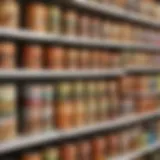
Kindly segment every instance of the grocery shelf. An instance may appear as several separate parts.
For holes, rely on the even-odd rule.
[[[127,71],[129,73],[138,73],[136,74],[141,73],[159,73],[160,71],[160,67],[152,67],[154,66],[146,67],[142,67],[138,66],[140,67],[132,67],[134,68],[130,67],[128,68]]]
[[[111,160],[133,160],[137,158],[139,158],[147,154],[153,153],[153,152],[158,150],[159,148],[160,150],[160,141],[157,142],[142,149],[140,149],[136,151],[122,156],[114,158],[111,158]]]
[[[68,78],[85,78],[92,77],[96,78],[101,77],[115,77],[120,76],[124,74],[124,70],[122,69],[113,69],[111,70],[100,70],[102,71],[96,70],[72,70],[54,71],[42,70],[38,71],[28,70],[12,70],[8,71],[3,70],[2,72],[0,69],[0,80],[6,79],[15,80],[20,79],[18,80],[39,79],[45,79],[43,80],[51,79]]]
[[[73,129],[69,130],[65,130],[53,131],[46,133],[42,133],[38,135],[34,135],[22,137],[20,137],[14,140],[5,142],[4,143],[0,143],[0,155],[5,154],[13,152],[30,147],[34,147],[48,142],[53,142],[59,140],[67,139],[70,138],[74,138],[94,133],[101,131],[106,131],[114,129],[121,127],[127,126],[131,124],[137,123],[155,118],[160,116],[160,110],[150,113],[148,113],[136,115],[131,115],[126,117],[120,118],[113,120],[108,121],[103,123],[98,123],[94,125],[78,128]]]
[[[160,28],[160,24],[159,22],[147,17],[142,15],[139,13],[137,13],[125,10],[115,6],[107,4],[106,5],[98,3],[99,2],[93,2],[85,0],[70,0],[70,4],[71,4],[75,7],[79,7],[85,9],[90,10],[101,13],[107,15],[108,15],[119,18],[131,21],[142,24],[154,27],[156,28]]]
[[[32,41],[48,43],[64,44],[81,46],[85,46],[103,48],[111,48],[130,49],[139,49],[150,50],[154,50],[158,51],[160,50],[160,46],[158,45],[150,44],[144,43],[146,44],[140,43],[132,43],[126,42],[122,43],[114,41],[104,40],[99,40],[87,38],[82,38],[78,37],[68,36],[57,35],[49,33],[40,33],[38,32],[21,29],[22,30],[10,29],[0,28],[0,38],[11,39],[22,41]]]

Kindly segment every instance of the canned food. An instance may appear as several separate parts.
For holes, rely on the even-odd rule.
[[[43,61],[42,63],[43,57],[42,59],[43,53],[43,51],[41,46],[36,44],[33,44],[29,45],[25,45],[23,48],[22,64],[24,68],[29,69],[39,69],[43,67]]]
[[[43,86],[43,103],[42,116],[43,130],[45,131],[50,130],[52,129],[55,122],[54,120],[55,118],[54,107],[55,109],[54,102],[54,97],[55,99],[54,95],[55,97],[54,93],[54,89],[53,85],[49,84],[47,84]]]
[[[20,15],[19,14],[19,6],[16,0],[1,0],[0,3],[0,26],[15,28],[18,28],[19,24],[19,19]]]
[[[10,116],[6,118],[3,118],[5,119],[0,118],[0,142],[5,141],[11,140],[16,138],[17,134],[17,121],[16,116]]]
[[[12,69],[16,67],[16,47],[14,43],[10,42],[0,42],[0,68],[7,69]]]
[[[66,59],[67,68],[72,69],[77,69],[79,66],[79,54],[77,50],[78,49],[69,48],[71,49],[68,49],[66,50],[67,54],[66,52],[67,56],[67,61]]]
[[[25,25],[27,29],[34,30],[38,32],[46,32],[47,28],[48,20],[48,10],[46,5],[40,2],[31,2],[33,3],[28,3],[26,7],[25,18]]]
[[[43,160],[59,160],[59,150],[56,148],[46,148],[43,153]]]
[[[60,149],[60,159],[65,160],[76,160],[77,153],[76,146],[72,144],[66,144],[68,145],[63,145]]]
[[[16,104],[17,101],[16,96],[17,98],[16,86],[12,84],[5,84],[1,86],[0,87],[0,117],[5,117],[11,115],[15,115],[16,113],[16,106],[17,102]]]
[[[50,8],[49,13],[49,29],[52,33],[56,34],[60,34],[61,33],[62,15],[60,7],[52,5]]]
[[[63,16],[64,20],[63,19],[64,23],[64,27],[63,25],[64,28],[63,29],[65,34],[71,36],[75,36],[77,33],[77,13],[73,10],[69,10],[65,11],[65,12]]]
[[[80,68],[83,69],[89,69],[91,66],[90,53],[87,49],[82,49],[84,50],[81,50],[79,57],[80,55]]]
[[[42,155],[40,153],[36,152],[30,152],[32,153],[27,153],[21,156],[21,160],[42,160]]]
[[[23,100],[23,104],[24,106],[22,110],[22,115],[23,121],[22,130],[23,132],[28,134],[29,133],[36,133],[42,131],[42,108],[43,104],[42,93],[43,93],[42,86],[39,84],[29,84],[24,87]]]
[[[47,47],[46,53],[47,51],[46,56],[46,64],[47,68],[51,69],[55,69],[59,70],[60,69],[64,69],[66,66],[66,62],[65,53],[62,47],[49,47],[48,49]]]

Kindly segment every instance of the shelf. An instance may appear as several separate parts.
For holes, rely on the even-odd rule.
[[[129,154],[114,158],[109,159],[111,160],[133,160],[141,157],[147,154],[153,153],[153,152],[158,150],[159,148],[160,150],[160,141],[159,141],[154,144],[150,145],[147,147],[146,147],[143,149],[138,150]]]
[[[25,30],[21,29],[21,30],[10,29],[0,28],[0,38],[23,41],[32,42],[30,41],[35,41],[41,43],[41,42],[54,44],[65,44],[75,46],[91,47],[106,48],[110,48],[129,49],[136,49],[151,50],[160,51],[160,47],[159,45],[145,44],[136,44],[127,42],[121,43],[113,41],[90,39],[91,38],[82,38],[78,37],[64,36],[56,35],[49,33],[40,33],[32,31]]]
[[[160,28],[160,23],[157,21],[151,19],[153,18],[149,18],[145,16],[140,14],[140,13],[133,12],[122,9],[119,7],[107,4],[101,4],[97,2],[93,2],[89,1],[89,2],[85,0],[70,0],[70,4],[76,7],[84,9],[89,10],[103,14],[109,16],[107,15],[111,16],[127,20],[138,23],[146,25],[157,28]]]
[[[88,78],[92,77],[96,78],[105,77],[115,77],[123,75],[124,73],[123,69],[113,69],[111,70],[107,70],[109,71],[104,70],[98,71],[100,70],[95,71],[97,70],[90,71],[92,70],[81,70],[83,71],[78,70],[74,70],[58,71],[51,71],[43,70],[39,71],[25,70],[18,70],[2,71],[0,69],[0,80],[24,80],[33,79],[46,80],[66,78]]]
[[[25,149],[29,147],[35,147],[42,144],[50,142],[54,142],[54,141],[77,137],[94,133],[102,131],[107,131],[121,127],[127,126],[132,124],[137,123],[155,118],[160,116],[160,112],[159,110],[152,113],[147,113],[134,116],[133,114],[131,117],[131,115],[124,118],[120,118],[103,123],[96,124],[91,126],[88,126],[80,128],[76,128],[71,130],[53,131],[51,132],[38,135],[35,135],[17,138],[16,140],[8,141],[9,142],[0,143],[0,154],[6,154],[12,152],[18,151],[22,149]]]

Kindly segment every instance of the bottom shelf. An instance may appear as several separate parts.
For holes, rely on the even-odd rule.
[[[160,150],[160,141],[159,141],[154,144],[148,146],[142,149],[140,149],[134,152],[132,152],[128,154],[117,157],[112,158],[109,160],[136,160],[134,159],[139,158],[146,155],[147,154],[153,153],[154,152],[158,150],[159,148]]]

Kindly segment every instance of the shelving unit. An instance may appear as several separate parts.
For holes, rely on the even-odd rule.
[[[110,131],[118,128],[122,128],[128,126],[132,124],[136,124],[158,118],[160,118],[160,110],[154,112],[136,115],[133,115],[116,119],[101,123],[98,123],[94,125],[71,129],[72,130],[57,130],[46,133],[40,133],[37,135],[22,136],[14,140],[0,143],[0,155],[16,152],[22,149],[26,149],[32,147],[36,147],[45,143],[53,142],[55,141],[79,137],[102,131]],[[87,38],[76,37],[51,34],[44,33],[40,33],[23,29],[7,29],[0,26],[0,39],[9,39],[20,42],[27,41],[49,44],[64,44],[74,46],[108,49],[135,50],[140,50],[160,52],[160,45],[155,43],[151,44],[143,43],[117,42],[108,40],[98,40]],[[76,79],[89,78],[97,78],[120,77],[131,74],[137,74],[160,73],[160,68],[148,67],[138,67],[134,68],[119,68],[103,70],[60,70],[54,71],[42,70],[38,71],[24,70],[0,70],[0,81],[6,80],[13,81],[30,80],[34,79],[39,80],[52,80],[72,78]],[[117,7],[109,5],[98,4],[95,2],[89,2],[82,0],[70,0],[69,3],[70,6],[83,9],[108,16],[133,22],[151,27],[156,29],[160,29],[160,23],[144,16],[140,14],[121,9]],[[156,142],[156,143],[145,148],[143,148],[131,153],[117,157],[112,158],[109,160],[132,160],[138,158],[142,156],[160,149],[160,142]],[[151,93],[143,93],[143,95],[159,94],[159,91]],[[67,2],[62,0],[61,4]],[[142,93],[136,93],[136,95],[140,95]]]
[[[152,113],[148,113],[137,115],[132,115],[120,118],[114,120],[110,120],[106,122],[93,125],[89,126],[72,129],[70,130],[54,131],[47,133],[43,133],[36,135],[27,136],[18,138],[15,140],[7,142],[0,144],[0,154],[4,153],[13,152],[18,150],[36,146],[44,143],[52,141],[53,142],[59,140],[67,139],[76,137],[80,137],[86,135],[94,133],[101,131],[109,131],[114,129],[124,127],[133,124],[141,122],[150,120],[151,119],[160,117],[160,111],[157,111]]]

